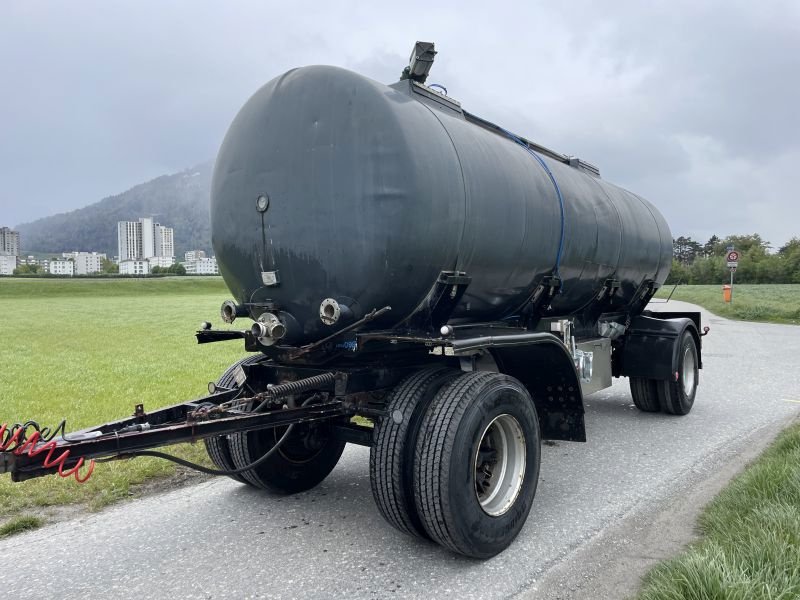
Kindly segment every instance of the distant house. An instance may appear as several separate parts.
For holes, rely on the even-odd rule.
[[[75,274],[80,275],[85,275],[102,272],[103,268],[103,262],[107,257],[105,253],[89,252],[85,252],[73,251],[75,252],[63,253],[62,258],[74,260],[75,266]]]
[[[204,257],[200,258],[196,258],[193,260],[187,260],[181,263],[184,267],[187,275],[215,275],[219,274],[216,258],[214,257],[209,258]]]
[[[10,255],[0,254],[0,276],[13,275],[14,270],[17,266],[17,255]]]
[[[133,260],[129,259],[120,261],[119,266],[119,273],[122,275],[148,275],[150,272],[150,264],[148,260]]]
[[[56,259],[49,262],[49,271],[51,275],[68,276],[73,276],[75,273],[75,264],[72,260],[66,259]]]

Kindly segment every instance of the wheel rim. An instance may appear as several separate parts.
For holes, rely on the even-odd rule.
[[[691,394],[695,384],[695,356],[693,346],[688,346],[685,350],[682,363],[682,374],[681,374],[683,389],[687,394]]]
[[[482,434],[474,460],[475,491],[477,499],[483,511],[492,516],[500,516],[509,510],[514,503],[521,489],[525,474],[526,460],[526,445],[524,433],[518,421],[512,415],[502,414],[495,418],[486,428]]]

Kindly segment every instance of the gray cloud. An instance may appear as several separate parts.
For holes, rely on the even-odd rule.
[[[549,146],[597,163],[604,177],[648,197],[662,209],[674,232],[704,238],[712,234],[760,232],[777,245],[800,232],[793,206],[800,179],[800,125],[796,114],[800,105],[800,6],[796,2],[614,3],[612,7],[584,0],[560,4],[462,2],[452,6],[409,1],[379,8],[377,3],[150,2],[124,3],[99,1],[34,3],[12,0],[0,4],[0,115],[0,224],[12,224],[79,207],[163,173],[176,171],[213,156],[229,122],[246,98],[266,81],[296,65],[326,63],[348,67],[385,82],[395,81],[415,39],[434,40],[440,52],[432,75],[470,110]]]

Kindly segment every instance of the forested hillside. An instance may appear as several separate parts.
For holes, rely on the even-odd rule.
[[[174,228],[175,255],[180,257],[185,250],[196,249],[211,251],[209,211],[209,200],[212,163],[206,163],[179,173],[162,176],[137,186],[119,195],[108,197],[87,207],[70,212],[51,216],[18,226],[22,253],[36,252],[57,253],[76,250],[105,252],[110,257],[117,254],[117,222],[152,216],[157,223]]]

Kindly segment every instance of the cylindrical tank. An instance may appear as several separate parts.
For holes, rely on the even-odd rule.
[[[287,338],[299,344],[320,339],[346,323],[325,324],[319,315],[323,301],[334,299],[355,319],[374,308],[390,305],[393,310],[373,326],[388,327],[403,321],[421,302],[442,271],[463,271],[472,279],[454,316],[479,321],[504,318],[518,311],[544,276],[557,272],[563,283],[550,314],[568,315],[582,309],[612,277],[620,282],[620,305],[630,300],[641,283],[649,279],[663,284],[671,265],[671,235],[665,220],[652,205],[640,197],[564,163],[543,157],[560,191],[563,204],[546,169],[515,141],[466,120],[458,108],[421,100],[411,87],[389,87],[347,70],[322,65],[291,70],[266,84],[246,103],[233,122],[220,149],[214,171],[211,201],[212,240],[220,271],[238,303],[251,306],[251,316],[257,319],[266,306],[290,316]]]

